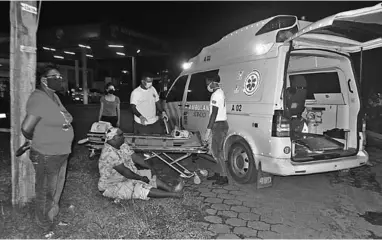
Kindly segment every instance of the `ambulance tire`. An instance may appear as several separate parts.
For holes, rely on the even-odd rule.
[[[255,183],[257,179],[258,172],[256,168],[255,160],[251,150],[247,143],[243,140],[239,140],[231,146],[228,154],[228,169],[232,178],[237,182],[242,184]]]

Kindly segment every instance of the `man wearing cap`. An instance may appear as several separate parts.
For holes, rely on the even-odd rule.
[[[166,113],[163,108],[159,100],[159,96],[155,88],[152,86],[154,76],[148,73],[142,75],[141,85],[135,89],[131,94],[130,101],[131,106],[134,116],[134,134],[163,134],[164,130],[158,118],[158,114],[163,118],[168,118]]]
[[[98,184],[99,191],[101,191],[103,196],[118,199],[139,199],[146,200],[150,198],[181,198],[184,182],[181,180],[178,185],[173,188],[168,185],[156,177],[150,168],[140,156],[134,153],[124,141],[123,132],[118,128],[111,128],[107,130],[105,143],[99,160],[99,164],[100,178]],[[137,169],[136,164],[147,169],[139,170]]]

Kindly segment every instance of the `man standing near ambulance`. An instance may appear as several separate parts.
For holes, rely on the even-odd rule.
[[[150,73],[146,73],[142,75],[141,85],[132,91],[131,95],[130,100],[131,107],[134,115],[134,134],[145,134],[149,135],[154,134],[163,134],[164,130],[160,122],[158,116],[158,112],[162,118],[168,118],[166,113],[162,107],[158,94],[155,88],[152,86],[154,77]]]
[[[228,125],[227,118],[226,106],[225,97],[224,91],[219,87],[220,79],[219,74],[211,78],[206,78],[206,83],[208,91],[212,93],[210,101],[210,117],[205,136],[206,141],[210,138],[212,133],[212,141],[211,146],[212,154],[214,158],[221,166],[221,174],[216,173],[212,176],[207,178],[207,180],[217,180],[212,184],[221,185],[227,185],[228,183],[227,171],[224,156],[223,147],[224,141],[227,135],[229,127]]]

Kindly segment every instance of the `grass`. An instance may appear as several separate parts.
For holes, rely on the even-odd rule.
[[[53,238],[75,238],[79,239],[102,238],[112,239],[137,238],[174,238],[178,239],[191,238],[206,239],[211,237],[211,233],[203,228],[203,204],[197,197],[197,192],[193,191],[192,184],[184,189],[184,199],[151,199],[147,201],[139,200],[120,201],[116,203],[110,199],[105,198],[98,192],[97,185],[99,176],[98,172],[97,161],[90,161],[87,157],[87,149],[83,147],[76,147],[73,156],[69,161],[66,185],[60,202],[61,210],[56,223],[62,222],[69,224],[65,226],[56,226]],[[13,210],[10,202],[11,196],[10,166],[9,162],[1,161],[0,172],[0,190],[5,197],[2,203],[4,213],[0,212],[2,221],[0,235],[4,238],[42,238],[44,233],[37,228],[34,222],[33,203],[18,211]],[[157,166],[159,171],[165,167]],[[163,170],[159,175],[164,175]],[[75,207],[70,208],[71,204]]]
[[[183,239],[187,238],[208,239],[212,237],[212,233],[205,229],[203,204],[198,197],[198,192],[193,190],[196,186],[192,184],[192,179],[186,186],[183,199],[151,199],[147,201],[137,200],[121,201],[117,203],[102,196],[99,192],[97,186],[99,176],[98,169],[98,162],[89,160],[87,148],[80,146],[75,146],[69,162],[66,183],[60,203],[60,213],[56,221],[53,238],[72,238],[81,239],[100,238],[105,239],[166,238]],[[21,209],[15,210],[11,204],[11,164],[8,144],[0,144],[0,237],[8,239],[44,238],[44,233],[35,225],[34,218],[33,202]],[[85,136],[91,125],[96,120],[98,112],[97,106],[80,106],[68,106],[68,110],[72,113],[76,123],[74,127],[76,134],[76,140],[80,139]],[[161,162],[155,164],[159,177],[172,184],[176,183],[176,174]],[[122,129],[128,133],[131,129],[131,115],[128,110],[122,108],[122,115],[121,119]],[[9,143],[9,134],[0,134],[0,143]],[[69,224],[63,227],[57,224],[61,222]]]

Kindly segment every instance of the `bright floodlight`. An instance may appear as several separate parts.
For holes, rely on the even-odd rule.
[[[121,45],[108,45],[108,47],[115,48],[122,48],[125,46]]]
[[[86,48],[90,49],[91,47],[86,45],[78,44],[79,47]]]
[[[190,68],[192,64],[192,62],[186,62],[185,64],[184,62],[182,66],[184,70],[186,70]]]

